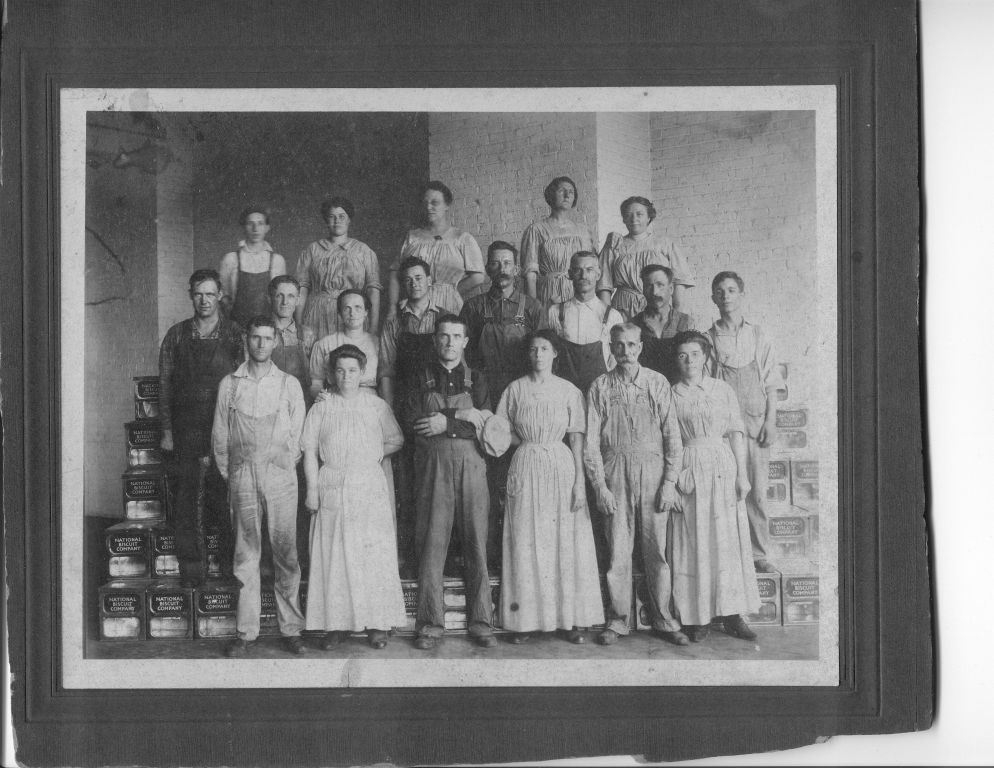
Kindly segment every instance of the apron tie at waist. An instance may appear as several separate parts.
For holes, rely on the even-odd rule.
[[[630,456],[637,455],[663,457],[662,449],[657,445],[651,444],[635,444],[626,446],[617,446],[604,449],[603,456],[605,461],[609,460],[617,456]]]
[[[724,438],[710,437],[703,437],[684,440],[683,444],[685,448],[716,447],[724,447],[726,444]]]

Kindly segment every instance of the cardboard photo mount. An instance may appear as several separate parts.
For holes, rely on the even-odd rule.
[[[718,3],[578,2],[566,12],[556,3],[357,3],[323,4],[102,2],[9,7],[4,31],[2,109],[2,269],[4,506],[13,708],[19,762],[35,765],[177,764],[200,765],[493,762],[620,754],[667,760],[790,748],[832,735],[910,731],[930,727],[935,701],[923,476],[918,344],[919,233],[917,28],[915,3],[861,4],[798,1]],[[60,550],[60,269],[59,91],[63,88],[574,87],[834,85],[838,95],[839,531],[840,680],[836,687],[697,687],[146,690],[68,690],[61,685],[60,573],[69,554]]]

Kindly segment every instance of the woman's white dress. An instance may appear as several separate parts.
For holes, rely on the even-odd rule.
[[[401,430],[385,401],[362,388],[355,398],[347,399],[337,394],[315,404],[306,417],[301,443],[304,450],[316,450],[319,458],[319,511],[312,516],[310,536],[310,569],[305,628],[324,631],[361,631],[366,628],[384,630],[407,623],[399,575],[394,512],[390,505],[385,476],[380,466],[384,444],[399,445],[403,442]]]
[[[500,608],[501,625],[510,631],[523,632],[588,627],[605,622],[589,509],[573,512],[571,506],[575,469],[572,451],[563,441],[564,434],[585,431],[585,412],[582,394],[572,383],[555,376],[539,384],[524,376],[511,383],[501,397],[497,413],[507,418],[522,441],[511,460],[507,484],[507,500],[503,536],[503,557]]]
[[[726,439],[733,432],[745,433],[735,392],[723,381],[705,377],[699,385],[676,384],[673,388],[673,399],[684,445],[683,460],[677,483],[682,511],[671,515],[673,595],[680,622],[686,625],[706,625],[715,617],[754,612],[759,609],[759,597],[747,515],[744,502],[738,502],[736,491],[736,462]]]

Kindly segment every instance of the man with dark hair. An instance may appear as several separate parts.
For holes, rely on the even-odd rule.
[[[484,419],[481,411],[490,407],[486,378],[466,365],[462,357],[468,340],[465,320],[450,314],[439,317],[434,337],[434,358],[420,367],[415,387],[408,392],[402,423],[406,432],[414,435],[416,479],[418,577],[419,583],[415,647],[428,651],[439,643],[446,627],[443,593],[444,566],[454,525],[459,532],[462,544],[468,632],[482,648],[497,645],[492,632],[492,603],[486,553],[489,507],[486,466],[476,440]]]
[[[691,328],[690,317],[673,306],[674,274],[671,268],[657,264],[649,264],[642,268],[640,276],[647,307],[632,318],[632,322],[641,328],[643,348],[640,363],[666,376],[671,385],[679,382],[679,372],[674,358],[673,338],[677,333]]]
[[[431,299],[431,268],[424,260],[412,256],[403,260],[398,269],[398,278],[408,298],[399,301],[396,314],[385,319],[380,339],[378,376],[382,398],[393,408],[398,421],[405,430],[404,446],[394,460],[397,513],[398,552],[403,576],[410,579],[416,574],[414,544],[415,529],[414,476],[414,435],[408,428],[412,421],[405,412],[409,401],[409,394],[417,389],[419,372],[434,358],[433,345],[437,319],[446,312]]]
[[[189,281],[189,292],[195,316],[170,327],[162,341],[159,358],[160,394],[160,416],[163,433],[161,447],[165,453],[174,491],[174,502],[171,510],[181,577],[186,586],[196,586],[203,578],[203,520],[197,520],[198,491],[204,494],[212,510],[219,515],[222,532],[222,569],[230,570],[230,532],[224,521],[226,508],[224,482],[210,462],[211,427],[219,383],[223,377],[235,370],[244,357],[241,330],[237,324],[221,316],[218,304],[223,295],[217,270],[201,269],[194,272]]]
[[[245,237],[238,243],[237,250],[225,254],[220,263],[219,269],[222,291],[221,304],[229,317],[243,327],[251,316],[266,311],[267,303],[266,288],[271,278],[286,273],[286,263],[284,258],[276,252],[266,239],[271,224],[269,211],[264,206],[250,205],[243,209],[239,215],[239,222]]]
[[[277,619],[287,650],[298,655],[306,650],[299,636],[304,624],[298,594],[300,578],[296,534],[298,498],[297,463],[301,457],[300,441],[305,412],[302,389],[297,379],[280,370],[271,360],[277,336],[274,319],[265,315],[251,318],[245,333],[249,359],[220,382],[212,430],[212,450],[220,474],[229,482],[231,511],[235,531],[234,576],[241,582],[236,623],[238,635],[225,652],[230,657],[243,656],[259,635],[261,599],[260,570],[262,526],[265,519],[273,556]]]
[[[294,313],[300,297],[300,287],[295,277],[288,275],[282,275],[272,279],[268,287],[268,291],[276,334],[275,346],[270,359],[282,371],[296,378],[304,391],[305,403],[309,406],[309,390],[310,384],[309,361],[310,350],[315,340],[313,330],[296,321]]]
[[[769,450],[776,438],[776,392],[784,387],[772,342],[760,327],[745,320],[742,310],[744,280],[736,272],[724,271],[717,274],[712,282],[712,298],[721,316],[706,333],[713,350],[712,359],[708,361],[706,371],[709,375],[726,381],[735,391],[745,426],[746,467],[751,488],[746,499],[755,568],[757,572],[774,572],[777,566],[770,562],[769,522],[766,498],[769,468]]]

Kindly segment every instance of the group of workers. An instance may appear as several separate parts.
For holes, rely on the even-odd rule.
[[[246,238],[213,269],[196,270],[188,282],[194,315],[169,329],[160,347],[162,441],[175,491],[173,513],[182,578],[190,586],[204,578],[196,511],[212,488],[226,489],[234,535],[231,574],[241,582],[236,637],[226,648],[227,656],[244,656],[259,634],[262,536],[267,530],[273,557],[277,618],[287,651],[307,653],[301,630],[320,632],[319,648],[331,649],[353,632],[364,632],[374,649],[386,646],[391,628],[406,624],[401,577],[418,578],[415,647],[430,651],[445,634],[443,583],[454,531],[465,589],[468,635],[481,647],[494,647],[494,623],[509,631],[510,643],[526,643],[535,633],[559,631],[568,642],[583,643],[594,626],[598,643],[611,645],[633,628],[633,552],[641,561],[644,605],[654,632],[676,646],[703,640],[715,619],[733,637],[756,639],[743,617],[759,608],[755,572],[772,571],[765,508],[768,453],[776,434],[775,393],[782,386],[769,337],[742,316],[744,281],[734,272],[719,272],[710,286],[720,319],[700,333],[680,309],[695,283],[674,243],[647,228],[657,213],[646,198],[630,197],[620,207],[629,234],[611,233],[598,255],[585,228],[568,215],[578,202],[575,182],[559,176],[544,191],[551,215],[525,229],[520,247],[496,240],[483,255],[474,238],[447,222],[453,193],[439,181],[422,189],[424,225],[409,232],[387,278],[388,305],[380,328],[380,281],[376,254],[347,233],[356,211],[348,199],[333,196],[321,206],[329,235],[304,249],[293,277],[268,243],[269,213],[247,208],[240,217]],[[300,506],[310,513],[307,616],[300,610],[297,520]],[[502,575],[495,617],[489,576]]]

